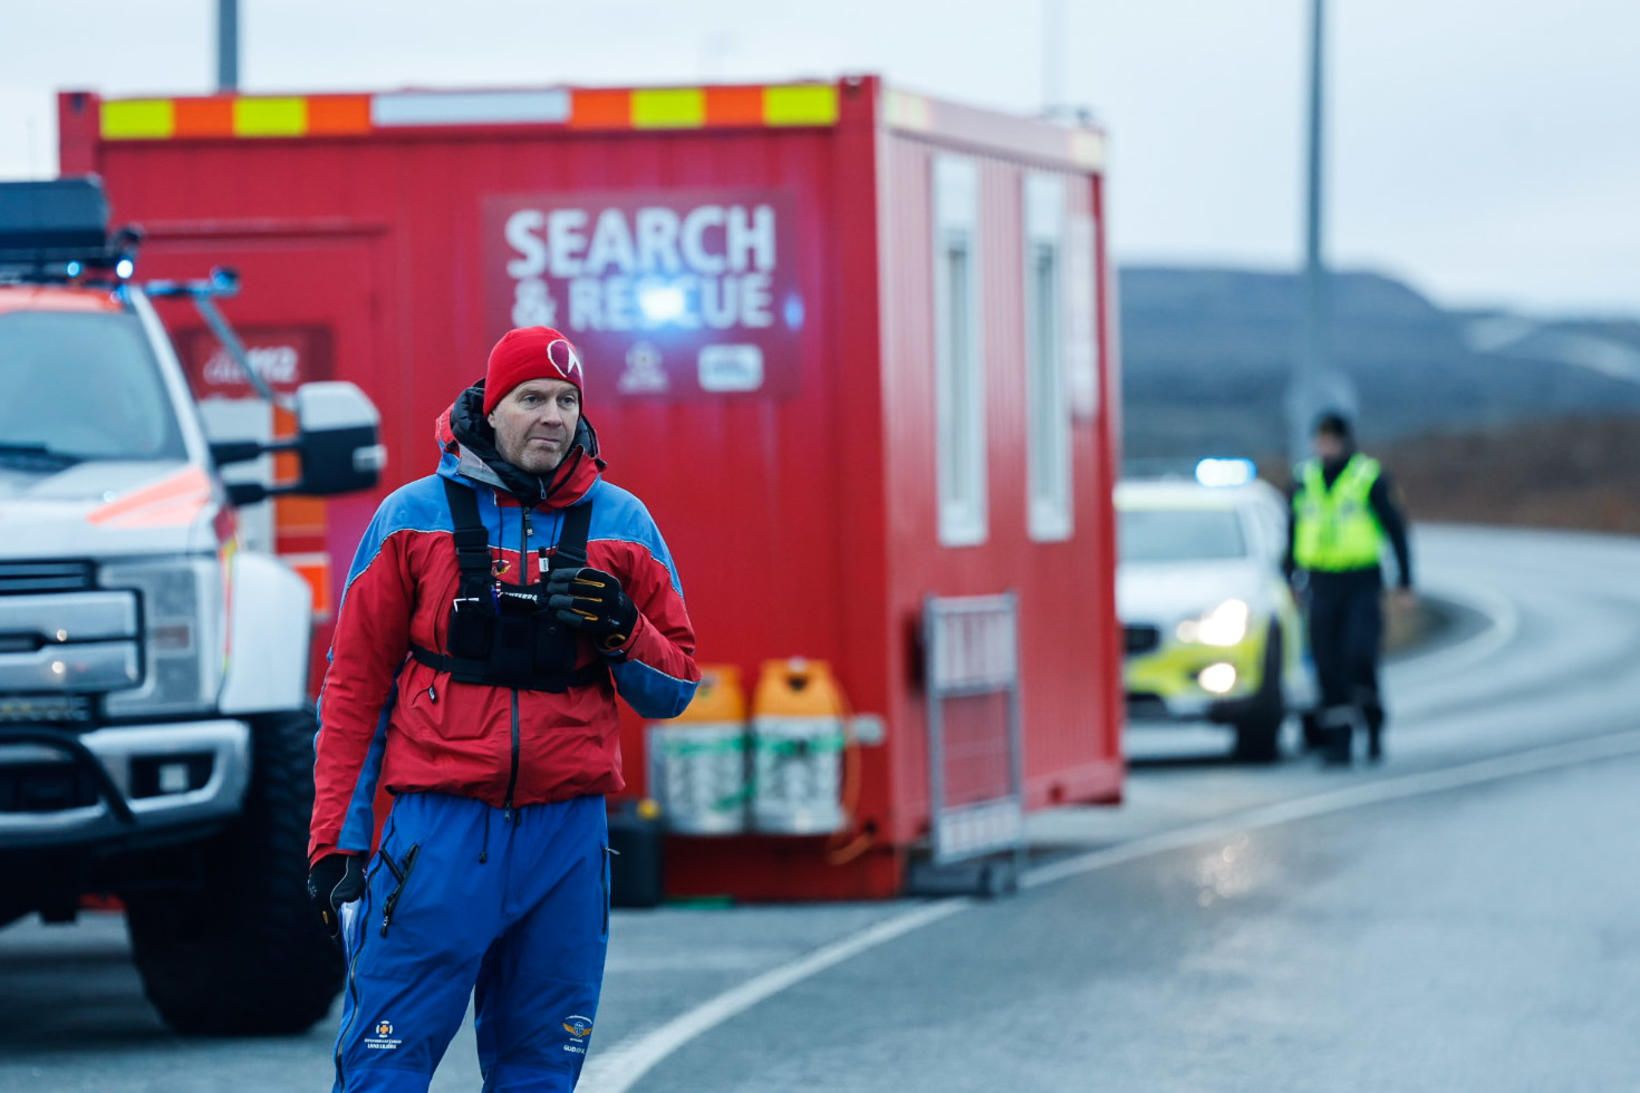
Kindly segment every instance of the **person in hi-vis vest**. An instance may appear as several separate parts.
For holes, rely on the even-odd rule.
[[[1387,538],[1395,554],[1399,579],[1395,596],[1407,607],[1413,602],[1411,561],[1405,520],[1394,498],[1393,484],[1378,463],[1355,449],[1350,422],[1340,414],[1331,411],[1318,417],[1313,433],[1314,457],[1295,468],[1285,570],[1298,586],[1307,611],[1308,632],[1320,693],[1320,708],[1314,716],[1315,742],[1328,762],[1350,763],[1356,726],[1365,728],[1369,759],[1381,759],[1385,712],[1379,689],[1378,668],[1383,632],[1383,544]]]

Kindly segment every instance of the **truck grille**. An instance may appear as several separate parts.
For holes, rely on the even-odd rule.
[[[80,561],[0,561],[0,594],[68,592],[90,590],[93,586],[93,568],[90,562]]]
[[[135,687],[142,682],[139,607],[135,593],[126,589],[67,589],[75,563],[57,564],[51,572],[37,565],[30,576],[15,579],[10,594],[0,594],[0,722],[71,722],[78,719],[73,704],[52,703],[50,696],[85,696]],[[57,591],[40,591],[41,583],[58,581]],[[29,585],[30,592],[17,589],[19,583]],[[15,578],[19,567],[10,567]],[[89,577],[89,565],[82,570]]]
[[[92,704],[88,696],[73,694],[0,694],[0,726],[8,724],[45,724],[74,726],[90,724],[92,718]]]
[[[1126,656],[1146,653],[1154,650],[1160,646],[1160,631],[1158,627],[1149,625],[1125,625],[1123,629],[1124,635],[1124,648]]]

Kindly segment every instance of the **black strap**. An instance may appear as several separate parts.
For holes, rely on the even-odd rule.
[[[593,503],[586,501],[565,509],[559,536],[552,556],[549,560],[549,570],[584,567],[587,563],[588,539]]]
[[[470,681],[480,683],[491,682],[485,678],[490,666],[487,660],[454,657],[433,651],[412,643],[410,647],[411,656],[420,663],[440,672],[449,673],[459,681]],[[603,682],[609,675],[609,666],[599,660],[559,676],[536,680],[520,685],[520,689],[538,689],[559,692],[575,687],[585,687]]]
[[[443,483],[453,522],[453,537],[460,573],[460,597],[465,598],[485,598],[493,578],[489,535],[479,516],[476,491],[445,477]]]
[[[480,595],[492,582],[492,563],[488,531],[479,517],[476,492],[445,477],[443,483],[453,522],[453,539],[457,554],[464,597]],[[588,539],[593,505],[589,500],[565,509],[559,536],[548,569],[579,568],[587,564]]]

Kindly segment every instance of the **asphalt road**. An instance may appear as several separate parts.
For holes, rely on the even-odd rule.
[[[1256,1090],[1628,1089],[1640,1078],[1640,926],[1633,915],[1640,893],[1632,839],[1640,827],[1639,758],[1369,808],[1267,831],[1233,834],[954,915],[802,983],[688,1044],[647,1076],[637,1089],[753,1091]]]
[[[1006,901],[619,913],[586,1090],[1351,1089],[1619,1089],[1639,1085],[1640,877],[1630,845],[1640,813],[1640,540],[1439,529],[1418,537],[1424,586],[1486,612],[1487,626],[1391,667],[1390,759],[1383,767],[1331,773],[1302,760],[1256,769],[1224,762],[1225,737],[1209,730],[1132,736],[1135,770],[1123,809],[1064,809],[1032,821],[1036,868],[1029,889]],[[327,1088],[332,1024],[291,1040],[187,1041],[167,1035],[145,1008],[117,919],[97,918],[67,930],[22,924],[0,934],[0,1090],[283,1090]],[[433,1088],[477,1089],[470,1027],[453,1044]]]

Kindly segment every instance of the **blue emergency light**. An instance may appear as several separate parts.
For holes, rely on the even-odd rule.
[[[1195,468],[1196,482],[1207,487],[1227,487],[1249,484],[1256,476],[1256,466],[1252,460],[1241,458],[1206,458],[1198,461]]]

